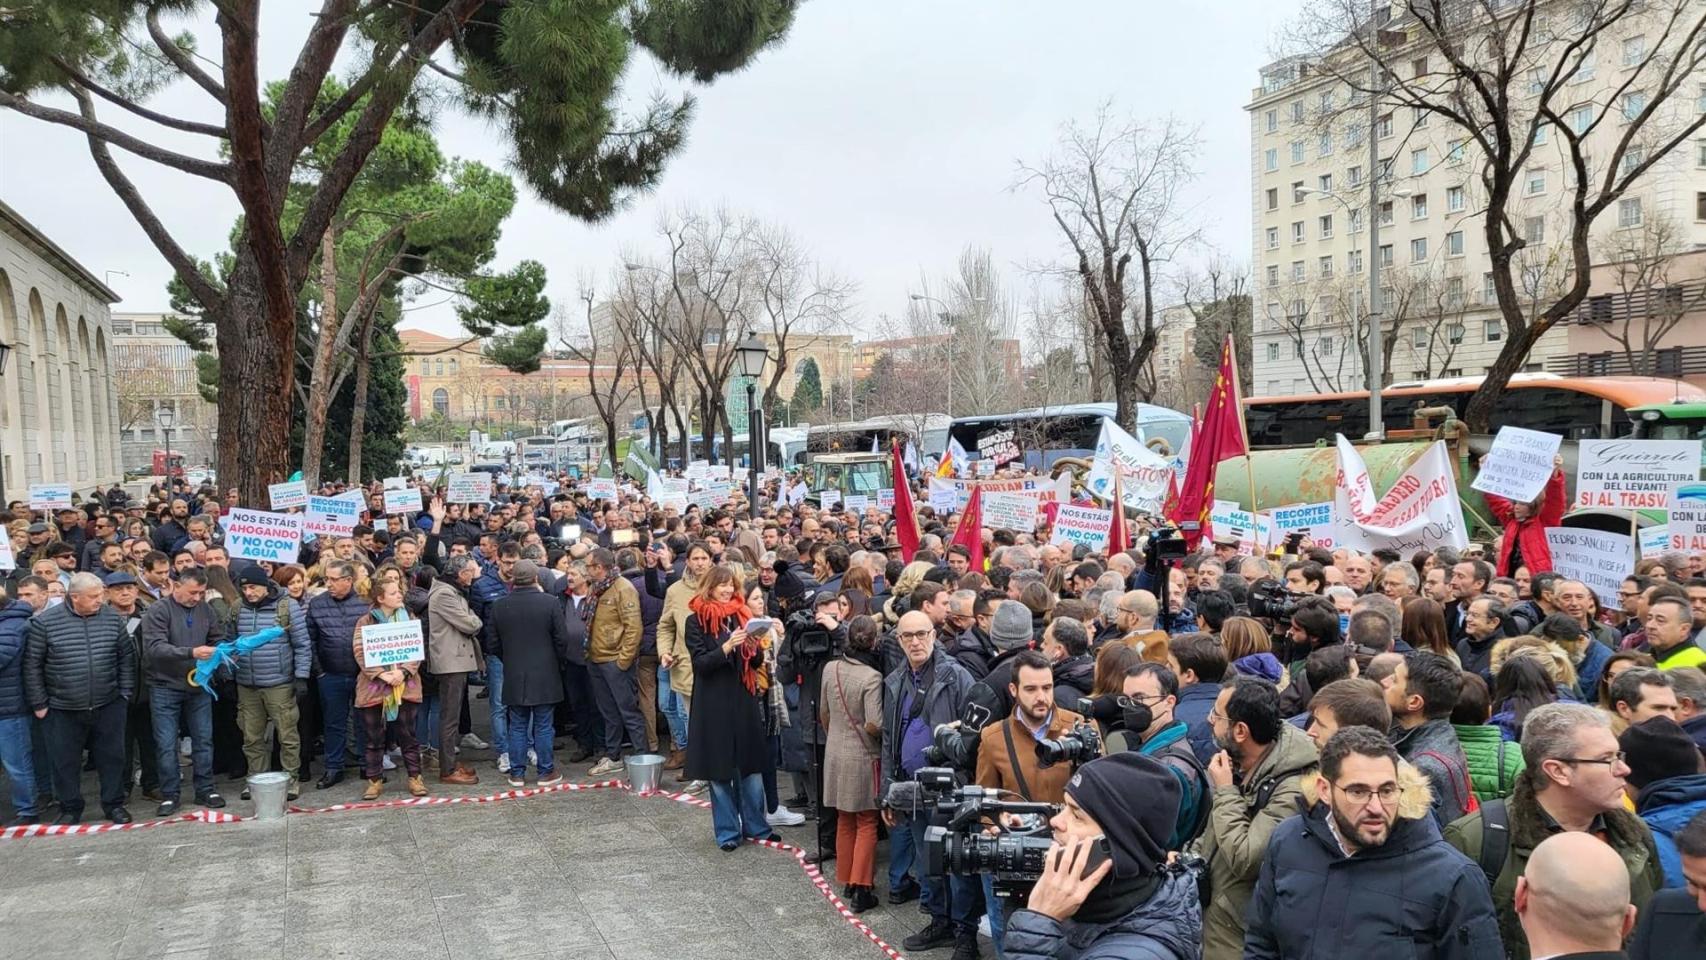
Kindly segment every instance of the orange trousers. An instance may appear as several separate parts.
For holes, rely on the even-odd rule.
[[[843,811],[838,812],[836,848],[837,858],[836,877],[842,885],[872,886],[877,838],[878,811],[873,810],[855,812]]]

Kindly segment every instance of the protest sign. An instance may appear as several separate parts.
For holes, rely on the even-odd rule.
[[[732,499],[733,481],[726,479],[710,479],[707,484],[706,489],[709,495],[710,502],[715,506],[724,506]]]
[[[1499,430],[1487,455],[1482,459],[1480,472],[1471,485],[1473,489],[1520,503],[1529,503],[1540,496],[1554,470],[1553,461],[1557,455],[1562,439],[1559,435],[1507,426]]]
[[[1461,551],[1467,547],[1467,533],[1450,458],[1443,441],[1437,441],[1402,474],[1385,495],[1377,500],[1365,462],[1354,446],[1342,434],[1337,436],[1338,469],[1335,493],[1335,511],[1338,521],[1338,545],[1366,553],[1381,548],[1395,549],[1403,556],[1447,545]]]
[[[351,535],[358,521],[361,508],[360,502],[338,497],[310,496],[303,518],[302,532],[316,535],[347,536]]]
[[[693,480],[704,479],[708,477],[710,466],[707,460],[696,460],[690,462],[684,470],[684,475],[686,479]]]
[[[1020,457],[1020,451],[1016,443],[1015,431],[1011,429],[987,432],[978,439],[977,446],[979,457],[989,459],[995,467]]]
[[[1581,440],[1577,450],[1577,476],[1575,506],[1632,509],[1664,509],[1670,505],[1672,492],[1677,484],[1699,480],[1703,442],[1699,440],[1616,440]]]
[[[981,499],[982,525],[989,529],[1008,529],[1018,533],[1029,533],[1035,530],[1039,499],[1034,495],[1021,492],[991,492],[986,489]]]
[[[1274,536],[1270,546],[1279,544],[1288,535],[1295,532],[1306,534],[1318,545],[1331,550],[1335,547],[1336,522],[1333,503],[1329,501],[1276,508],[1271,511]]]
[[[1106,546],[1112,519],[1112,509],[1072,504],[1061,504],[1055,516],[1050,543],[1058,546],[1073,547],[1083,543],[1093,554],[1102,551]]]
[[[1639,529],[1639,552],[1641,558],[1656,557],[1670,550],[1670,532],[1668,524],[1657,524]]]
[[[933,478],[929,484],[928,503],[938,514],[945,514],[953,512],[959,508],[958,491],[951,483],[939,483]]]
[[[492,494],[492,475],[482,472],[452,473],[448,479],[446,503],[482,503],[490,501]]]
[[[1628,534],[1610,533],[1584,528],[1547,527],[1544,531],[1554,571],[1570,579],[1579,580],[1592,590],[1603,609],[1619,609],[1619,590],[1622,582],[1629,574],[1635,563],[1635,543]]]
[[[827,510],[831,508],[836,504],[841,502],[841,492],[838,490],[827,489],[820,492],[819,496],[821,509]]]
[[[309,495],[305,481],[298,480],[268,485],[271,510],[277,511],[306,506]]]
[[[1059,478],[1032,477],[1009,480],[962,480],[931,477],[929,481],[930,502],[939,512],[961,510],[968,504],[973,488],[981,488],[986,498],[991,494],[1008,492],[1032,494],[1041,503],[1056,500],[1064,502],[1071,500],[1071,475],[1063,472]],[[954,498],[950,505],[946,498],[950,493]],[[987,506],[985,516],[987,526]]]
[[[62,483],[49,483],[45,484],[31,484],[28,489],[29,505],[32,510],[50,510],[67,509],[72,508],[71,485]]]
[[[231,556],[252,560],[279,563],[296,563],[303,532],[304,515],[235,508],[221,519],[226,531],[225,544]]]
[[[877,491],[877,505],[880,511],[889,512],[893,510],[895,502],[895,490],[891,487],[881,488]]]
[[[982,459],[974,462],[975,472],[977,476],[986,478],[993,477],[998,466],[996,461],[992,459]]]
[[[384,478],[382,482],[383,489],[387,491],[405,489],[409,488],[411,484],[410,478],[405,476],[392,477]]]
[[[0,538],[0,570],[16,570],[16,559],[9,540],[5,538]]]
[[[1693,482],[1678,484],[1672,490],[1669,517],[1670,549],[1674,551],[1693,552],[1706,551],[1706,483]]]
[[[1151,514],[1159,514],[1166,496],[1171,469],[1168,462],[1109,419],[1104,419],[1091,468],[1086,477],[1086,486],[1099,501],[1106,502],[1113,496],[1115,467],[1122,471],[1122,494],[1125,507]]]
[[[870,496],[865,494],[849,494],[843,500],[844,511],[861,517],[870,504]]]
[[[408,620],[400,622],[372,623],[361,628],[363,667],[371,669],[425,660],[425,648],[421,620]]]
[[[398,514],[421,511],[422,507],[421,494],[417,488],[409,488],[395,489],[387,488],[384,492],[384,505],[386,514]]]
[[[1212,504],[1210,521],[1213,539],[1217,542],[1224,540],[1236,541],[1240,555],[1255,555],[1260,547],[1267,545],[1258,543],[1257,520],[1253,513],[1243,510],[1237,502],[1216,499]]]
[[[586,482],[585,487],[588,497],[595,500],[615,500],[617,496],[616,483],[613,478],[592,478]]]

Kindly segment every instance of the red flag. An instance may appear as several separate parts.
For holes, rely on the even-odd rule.
[[[1131,543],[1131,539],[1123,504],[1123,470],[1116,464],[1114,472],[1114,485],[1111,505],[1112,509],[1108,547],[1109,556],[1127,549]]]
[[[974,487],[973,492],[966,506],[952,541],[965,547],[970,554],[968,568],[972,571],[980,572],[984,571],[983,539],[981,533],[981,487]]]
[[[1224,460],[1247,454],[1249,450],[1239,394],[1238,377],[1233,341],[1230,334],[1224,342],[1220,364],[1206,410],[1193,436],[1182,492],[1173,519],[1182,522],[1197,522],[1198,530],[1184,532],[1189,548],[1195,549],[1203,533],[1207,529],[1214,499],[1214,484],[1218,464]]]
[[[903,561],[910,563],[919,549],[920,537],[909,481],[905,471],[898,440],[892,440],[891,445],[894,495],[893,514],[895,521],[895,537],[900,546]]]
[[[1162,513],[1164,517],[1173,518],[1178,510],[1180,499],[1177,473],[1170,471],[1167,492],[1163,504]]]

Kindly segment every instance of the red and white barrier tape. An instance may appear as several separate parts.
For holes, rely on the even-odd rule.
[[[628,789],[621,780],[613,779],[591,783],[562,783],[544,787],[516,788],[485,796],[444,796],[406,797],[390,800],[362,801],[334,804],[318,808],[293,806],[287,807],[287,812],[293,814],[315,814],[400,807],[410,807],[461,804],[484,804],[561,792],[574,792],[608,788]]]
[[[254,818],[203,809],[164,819],[139,821],[122,824],[107,822],[85,823],[70,825],[44,824],[17,825],[0,830],[0,839],[16,839],[28,837],[51,836],[87,835],[125,831],[183,823],[194,822],[222,824],[238,822]]]

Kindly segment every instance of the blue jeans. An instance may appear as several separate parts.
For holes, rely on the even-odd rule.
[[[922,887],[921,902],[924,909],[932,918],[952,920],[958,928],[975,927],[983,908],[983,898],[979,880],[973,877],[950,875],[946,877],[933,877],[925,875],[921,864],[917,874]],[[913,844],[921,842],[928,825],[928,817],[919,816],[912,819],[911,829]]]
[[[909,871],[913,866],[916,846],[912,820],[903,817],[896,820],[889,833],[890,850],[889,875],[889,887],[891,891],[901,889],[907,884]]]
[[[181,774],[177,751],[180,714],[188,727],[192,744],[192,762],[195,797],[199,800],[215,790],[212,769],[213,746],[212,697],[203,690],[184,690],[163,686],[151,686],[150,691],[150,708],[159,768],[161,794],[166,801],[179,801],[181,794]]]
[[[509,739],[504,748],[510,756],[508,776],[515,779],[524,778],[527,768],[527,754],[530,746],[537,756],[537,771],[541,778],[551,775],[554,769],[553,745],[555,704],[530,706],[511,706],[506,709],[506,726]]]
[[[416,712],[416,738],[422,749],[438,749],[440,718],[440,696],[436,689],[431,692],[423,691],[423,699]]]
[[[999,897],[995,894],[992,874],[981,875],[985,912],[990,922],[991,937],[998,960],[1004,960],[1003,946],[1005,925],[1004,905]]]
[[[31,737],[32,717],[26,713],[20,715],[0,718],[0,761],[11,784],[11,795],[16,814],[21,817],[39,815],[35,804],[36,782]]]
[[[355,691],[358,677],[326,674],[319,678],[318,685],[322,706],[323,733],[327,775],[340,773],[345,769],[348,752],[348,735]],[[355,766],[359,769],[366,745],[365,729],[359,720],[354,724],[356,740],[353,756]]]
[[[688,737],[688,721],[686,704],[683,698],[674,692],[670,685],[670,669],[659,666],[658,671],[658,686],[659,708],[665,715],[673,743],[678,750],[686,751]]]
[[[509,738],[507,710],[503,700],[504,671],[501,659],[489,655],[485,660],[492,736],[491,743],[500,754],[509,754]],[[525,768],[525,751],[520,758]],[[513,754],[509,755],[512,763],[517,759]]]
[[[777,769],[781,751],[781,736],[777,734],[767,735],[768,752],[766,765],[761,775],[764,790],[765,810],[773,810],[781,807],[778,785]]]
[[[738,843],[742,838],[761,839],[769,837],[773,832],[767,820],[767,812],[763,807],[763,789],[761,775],[754,772],[737,781],[710,781],[714,836],[719,845]]]

